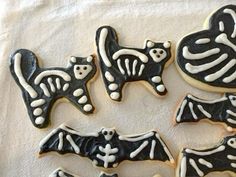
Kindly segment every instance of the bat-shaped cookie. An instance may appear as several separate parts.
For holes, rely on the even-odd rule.
[[[110,168],[118,166],[120,162],[126,160],[135,161],[146,160],[150,160],[169,161],[170,163],[174,163],[174,160],[170,152],[165,144],[160,137],[157,132],[153,131],[144,134],[131,136],[123,136],[118,134],[114,129],[108,128],[104,128],[97,133],[93,133],[89,135],[83,135],[76,131],[62,124],[60,127],[54,130],[40,142],[40,154],[47,153],[45,152],[55,151],[61,154],[69,153],[73,153],[81,156],[86,157],[92,160],[94,165],[106,168]]]
[[[236,5],[228,5],[219,9],[215,12],[211,14],[207,21],[208,26],[204,29],[195,33],[192,33],[186,36],[181,40],[177,49],[177,56],[176,61],[177,67],[183,77],[186,81],[194,86],[204,90],[219,92],[236,92],[236,58],[235,60],[236,52]]]
[[[159,95],[165,95],[167,91],[162,79],[162,74],[164,69],[167,65],[171,63],[171,46],[170,42],[158,43],[148,40],[145,43],[144,48],[130,48],[119,45],[117,35],[115,29],[109,26],[102,26],[97,30],[96,35],[96,41],[98,56],[100,60],[100,66],[103,77],[104,82],[107,92],[111,99],[117,101],[121,101],[122,97],[122,89],[125,83],[129,82],[138,81],[144,81],[151,85],[154,91]]]
[[[228,93],[226,93],[222,98],[214,100],[206,100],[200,99],[192,95],[188,94],[183,100],[179,108],[178,109],[176,116],[176,121],[177,123],[188,122],[195,122],[199,121],[203,119],[207,119],[207,120],[220,123],[224,123],[227,127],[227,130],[231,131],[236,128],[236,95]]]
[[[219,145],[218,145],[214,147],[202,150],[197,150],[185,148],[180,155],[180,160],[177,171],[177,177],[202,177],[212,172],[230,172],[230,174],[235,174],[232,176],[235,176],[236,170],[236,135],[232,135],[234,136],[229,136],[224,138]]]
[[[61,168],[57,168],[59,169],[56,169],[53,173],[48,176],[51,177],[79,177],[79,176],[72,174],[71,174],[63,169]],[[99,176],[100,177],[118,177],[118,175],[116,174],[109,174],[102,172],[101,173]]]
[[[89,80],[94,76],[96,71],[96,67],[92,55],[86,58],[76,57],[71,57],[68,66],[65,68],[43,68],[39,67],[38,60],[35,54],[28,50],[24,49],[20,49],[13,54],[10,59],[10,70],[13,77],[21,89],[24,101],[28,111],[29,116],[34,126],[39,128],[43,128],[47,126],[49,122],[49,114],[52,107],[56,100],[60,98],[65,97],[85,114],[91,113],[95,110],[91,102],[86,85]]]

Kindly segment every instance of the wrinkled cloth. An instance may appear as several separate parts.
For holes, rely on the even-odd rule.
[[[101,127],[114,127],[122,134],[133,134],[145,132],[154,129],[158,131],[175,158],[183,147],[201,148],[218,143],[226,132],[223,127],[203,122],[192,124],[183,124],[174,126],[174,113],[177,106],[185,94],[190,92],[197,96],[208,99],[217,98],[221,95],[206,92],[192,87],[183,80],[176,70],[174,63],[163,72],[163,79],[169,92],[165,98],[158,98],[141,83],[132,83],[123,89],[124,97],[120,104],[113,101],[107,96],[100,71],[95,81],[90,84],[90,94],[97,111],[89,116],[83,114],[68,102],[63,102],[54,106],[51,115],[51,125],[43,130],[35,128],[31,123],[19,89],[9,72],[9,55],[19,48],[25,48],[33,51],[39,58],[43,67],[66,66],[70,56],[87,56],[96,52],[95,45],[95,33],[97,28],[102,25],[109,25],[117,29],[120,45],[142,48],[146,38],[155,41],[172,41],[173,51],[177,43],[184,35],[201,29],[205,20],[210,13],[223,5],[235,3],[235,0],[223,0],[219,1],[211,0],[188,0],[184,1],[178,0],[166,0],[147,1],[143,0],[131,1],[110,1],[100,0],[75,1],[25,0],[0,0],[0,98],[1,102],[0,111],[0,177],[45,177],[58,167],[62,167],[80,176],[89,177],[98,177],[101,170],[93,167],[90,160],[74,155],[59,155],[55,153],[50,153],[38,158],[40,140],[55,128],[64,123],[83,133],[99,131]],[[125,161],[116,168],[108,171],[118,173],[120,177],[149,177],[159,174],[163,177],[175,177],[174,168],[159,162],[131,162]],[[226,177],[228,174],[212,174],[208,177]]]

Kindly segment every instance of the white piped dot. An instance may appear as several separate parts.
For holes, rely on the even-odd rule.
[[[150,48],[154,46],[154,43],[150,41],[147,42],[147,47]]]
[[[166,48],[170,48],[171,45],[170,42],[166,41],[167,42],[164,42],[163,46]]]
[[[156,76],[152,77],[151,81],[152,79],[152,82],[157,83],[161,82],[161,77],[159,76]]]
[[[162,85],[159,85],[156,87],[157,91],[162,92],[166,91],[165,90],[165,86],[161,84]]]
[[[43,117],[38,117],[35,119],[35,123],[38,125],[43,124],[45,120],[45,118]]]
[[[33,112],[34,117],[35,116],[38,116],[42,114],[42,109],[40,108],[36,108]]]
[[[110,82],[113,82],[114,81],[114,77],[109,73],[111,72],[106,71],[105,74],[106,79]]]
[[[65,175],[63,171],[59,171],[58,175],[61,177],[64,177]]]
[[[79,88],[80,89],[76,89],[73,93],[73,96],[77,97],[83,94],[83,89]]]
[[[84,111],[88,112],[92,110],[92,108],[93,108],[91,104],[87,104],[83,107]]]
[[[87,96],[82,96],[78,101],[79,104],[83,104],[87,102],[88,98],[87,100]]]
[[[87,58],[87,62],[90,62],[94,59],[92,58],[94,57],[90,56],[88,57]]]
[[[113,91],[117,89],[118,87],[118,85],[114,83],[113,83],[108,86],[109,90]]]
[[[76,61],[76,58],[75,57],[71,57],[70,61],[73,63],[77,62]]]
[[[113,100],[117,100],[120,96],[121,95],[117,92],[112,92],[110,95],[110,96]]]

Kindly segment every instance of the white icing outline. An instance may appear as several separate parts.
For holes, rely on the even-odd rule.
[[[99,45],[99,52],[101,56],[101,58],[106,66],[109,67],[111,67],[112,66],[110,60],[108,58],[107,53],[106,55],[105,44],[108,33],[108,29],[107,28],[103,28],[100,32],[99,42],[98,47]]]
[[[24,89],[28,92],[31,98],[36,98],[38,95],[36,91],[29,85],[23,76],[21,69],[21,59],[22,55],[20,53],[16,53],[14,57],[14,70],[17,77],[19,81],[19,82]]]
[[[190,149],[189,149],[184,150],[188,153],[189,153],[202,156],[210,155],[215,153],[220,152],[225,150],[225,146],[223,145],[222,145],[217,148],[213,150],[204,152],[197,151]]]
[[[210,42],[210,38],[202,38],[197,40],[196,39],[195,44],[206,44]]]
[[[142,53],[137,51],[133,49],[121,49],[119,50],[113,54],[112,59],[113,57],[113,61],[114,60],[118,59],[121,55],[133,55],[139,58],[143,63],[147,63],[148,61],[148,57]]]

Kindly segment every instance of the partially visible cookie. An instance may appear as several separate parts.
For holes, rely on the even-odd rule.
[[[201,150],[197,150],[185,148],[180,155],[180,157],[176,174],[177,177],[202,177],[212,172],[228,172],[234,175],[235,177],[236,169],[236,135],[232,135],[234,136],[229,136],[224,138],[219,145],[209,148]]]
[[[10,58],[10,70],[13,77],[18,85],[21,89],[25,104],[27,108],[29,116],[34,126],[38,128],[43,128],[48,126],[49,122],[49,114],[52,107],[56,100],[64,97],[66,98],[83,112],[83,113],[88,114],[93,112],[94,108],[90,99],[89,93],[87,87],[87,83],[92,79],[96,72],[96,67],[92,56],[84,58],[78,57],[71,57],[69,64],[66,68],[47,68],[47,69],[39,67],[38,60],[35,54],[29,50],[23,49],[18,49]]]
[[[227,92],[224,96],[218,99],[212,100],[208,100],[200,99],[190,94],[187,95],[183,100],[178,109],[176,113],[175,118],[176,123],[191,122],[197,122],[204,119],[204,120],[208,120],[212,122],[224,124],[227,128],[228,131],[236,130],[236,95],[228,93]]]
[[[148,132],[143,134],[137,135],[126,136],[120,135],[112,128],[104,128],[100,131],[95,133],[85,134],[84,135],[62,124],[59,128],[55,129],[44,138],[40,143],[40,155],[48,152],[55,151],[61,154],[72,153],[80,156],[89,158],[95,166],[106,168],[113,168],[118,166],[123,160],[135,161],[154,160],[158,160],[164,162],[168,162],[173,165],[174,164],[174,160],[169,150],[157,132],[153,131]]]
[[[154,90],[156,94],[161,95],[165,95],[167,91],[162,79],[162,74],[165,67],[172,62],[171,57],[171,45],[169,41],[162,43],[158,43],[147,40],[143,49],[135,48],[131,48],[120,46],[118,42],[118,38],[115,29],[109,26],[102,26],[97,30],[96,35],[96,40],[97,50],[98,56],[100,60],[100,66],[103,79],[107,92],[111,99],[117,101],[121,101],[122,97],[122,89],[125,83],[129,82],[138,81],[144,81],[150,84]]]
[[[48,176],[50,177],[79,177],[79,176],[71,174],[63,169],[61,168],[57,168],[59,169],[56,169],[53,173]],[[118,177],[118,175],[116,174],[109,174],[104,172],[100,172],[102,173],[98,176],[101,177]]]
[[[236,5],[228,5],[221,8],[212,14],[207,22],[207,28],[197,32],[188,35],[183,38],[180,42],[177,49],[177,57],[176,62],[177,68],[180,73],[187,82],[196,87],[204,90],[216,92],[236,92],[236,25]]]

